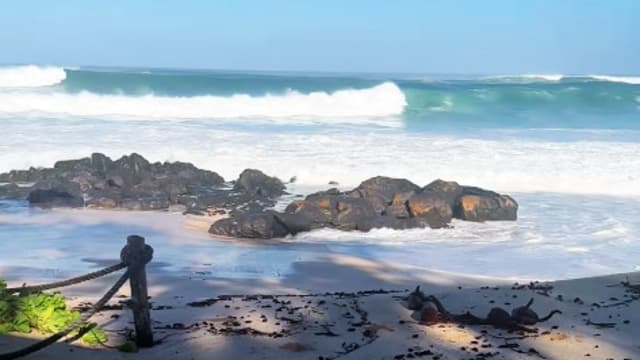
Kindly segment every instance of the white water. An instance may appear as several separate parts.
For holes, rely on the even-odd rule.
[[[301,185],[324,186],[330,181],[337,181],[344,186],[354,186],[368,177],[383,175],[406,178],[423,185],[438,177],[506,192],[548,192],[578,194],[596,194],[616,196],[640,196],[640,143],[594,141],[560,142],[519,139],[479,139],[405,132],[391,129],[370,131],[358,128],[317,129],[280,131],[269,128],[236,129],[211,127],[204,123],[177,123],[169,121],[145,122],[74,122],[42,120],[27,123],[4,121],[4,131],[13,135],[0,140],[0,172],[32,166],[52,166],[57,160],[85,157],[94,152],[103,152],[115,158],[136,151],[153,161],[190,161],[200,167],[216,171],[228,180],[235,179],[244,168],[257,168],[287,180],[295,175]]]
[[[322,254],[338,253],[447,271],[491,276],[557,279],[639,270],[640,196],[640,144],[591,141],[566,143],[519,140],[508,141],[405,133],[399,130],[371,131],[352,129],[272,131],[268,129],[214,129],[204,123],[146,122],[75,122],[43,120],[30,124],[6,122],[4,130],[14,135],[0,142],[0,171],[29,166],[51,166],[57,160],[86,156],[95,151],[102,151],[113,157],[136,151],[154,161],[174,160],[190,161],[201,167],[217,171],[230,181],[246,167],[258,168],[284,179],[297,175],[297,182],[289,189],[293,194],[307,192],[312,188],[327,188],[330,180],[339,181],[342,188],[348,188],[371,176],[379,174],[407,178],[422,185],[436,178],[451,179],[512,194],[521,205],[518,222],[454,223],[455,229],[394,231],[383,229],[364,234],[325,230],[316,231],[288,239],[286,246],[261,245],[249,246],[212,241],[205,233],[191,234],[180,227],[169,229],[164,224],[179,223],[181,218],[148,220],[142,215],[123,214],[124,221],[114,221],[99,216],[87,222],[91,211],[63,218],[47,213],[28,215],[18,208],[0,210],[0,231],[6,251],[0,257],[0,270],[6,277],[41,279],[65,277],[87,271],[96,261],[91,254],[116,254],[123,238],[130,233],[146,234],[164,254],[158,256],[159,265],[180,274],[204,273],[211,277],[285,277],[296,261],[312,261]],[[95,244],[88,248],[87,237]],[[103,260],[111,255],[97,255]]]
[[[448,271],[492,276],[558,279],[639,270],[640,249],[637,236],[640,231],[640,142],[586,141],[568,142],[484,137],[479,138],[407,132],[395,129],[372,129],[364,127],[246,127],[212,126],[208,121],[179,123],[174,121],[134,122],[38,119],[33,121],[3,120],[3,130],[11,135],[0,140],[0,172],[31,166],[52,166],[56,160],[84,157],[97,150],[115,158],[129,152],[138,152],[153,161],[190,161],[201,167],[217,171],[228,180],[235,179],[244,168],[257,168],[286,180],[296,175],[297,181],[289,189],[294,195],[329,186],[328,181],[338,181],[341,188],[351,188],[370,176],[383,175],[407,178],[422,186],[436,178],[454,180],[512,194],[521,205],[518,222],[469,223],[457,221],[454,229],[394,231],[383,229],[364,234],[322,230],[287,239],[287,246],[260,245],[255,247],[211,241],[204,232],[196,234],[157,226],[181,220],[147,220],[141,215],[125,215],[125,224],[99,216],[88,222],[84,220],[91,212],[60,218],[48,213],[25,216],[26,209],[0,209],[0,236],[8,246],[5,256],[0,255],[0,271],[7,276],[41,278],[62,277],[80,273],[92,266],[93,260],[82,260],[90,250],[84,244],[88,235],[99,245],[99,254],[116,254],[121,242],[112,242],[131,233],[146,234],[167,253],[157,259],[169,263],[165,268],[184,274],[203,272],[213,277],[285,277],[296,261],[314,260],[319,254],[337,253]]]
[[[25,65],[27,66],[0,67],[0,88],[7,88],[40,87],[54,85],[60,83],[67,77],[64,69],[59,67],[44,67],[32,65]]]
[[[590,77],[597,80],[613,82],[617,82],[631,84],[640,84],[640,77],[634,76],[621,76],[599,75],[591,75],[588,77]]]
[[[518,75],[501,75],[485,77],[486,80],[498,80],[518,82],[535,82],[539,81],[548,82],[557,82],[565,79],[580,78],[588,78],[593,80],[622,83],[631,84],[640,84],[640,76],[625,76],[603,75],[596,74],[586,75],[575,75],[553,74],[520,74]]]
[[[149,95],[139,96],[117,95],[102,95],[86,92],[75,94],[56,92],[45,93],[16,91],[8,92],[0,92],[0,115],[4,117],[9,116],[25,116],[29,117],[53,115],[131,120],[186,119],[238,119],[244,122],[252,121],[257,122],[265,121],[267,117],[270,123],[294,124],[317,123],[366,123],[390,126],[399,126],[399,119],[391,117],[400,115],[406,105],[404,94],[395,84],[388,82],[371,88],[358,90],[341,90],[330,93],[322,92],[302,93],[291,91],[284,95],[249,96],[241,94],[229,96],[213,96],[173,97]]]
[[[501,75],[486,77],[486,79],[509,80],[519,80],[540,81],[547,81],[552,82],[561,80],[566,76],[561,74],[521,74],[519,75]]]

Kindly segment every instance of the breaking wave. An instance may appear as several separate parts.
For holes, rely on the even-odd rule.
[[[563,79],[565,75],[559,74],[522,74],[520,75],[504,75],[492,76],[484,78],[486,80],[495,80],[509,82],[516,82],[539,81],[545,81],[550,82],[559,81]]]
[[[599,75],[590,75],[589,77],[593,79],[601,81],[616,82],[630,84],[640,84],[640,77],[635,76],[619,76]]]
[[[270,94],[259,96],[240,94],[225,96],[206,95],[186,97],[174,96],[158,96],[151,94],[139,96],[98,94],[85,91],[78,93],[48,92],[50,93],[13,91],[0,93],[0,114],[14,115],[19,114],[47,114],[86,117],[105,117],[117,119],[215,119],[238,118],[267,118],[272,122],[294,123],[299,122],[350,122],[367,117],[366,121],[388,125],[396,121],[380,118],[397,116],[403,112],[406,102],[404,94],[397,85],[391,82],[386,82],[373,87],[364,89],[347,89],[330,92],[317,92],[305,93],[290,91],[280,95]]]
[[[574,75],[552,74],[523,74],[519,75],[506,75],[490,76],[482,78],[482,80],[493,82],[521,83],[538,82],[556,82],[569,80],[570,81],[596,81],[622,83],[635,85],[640,84],[640,76],[624,76],[602,75]]]
[[[59,67],[44,67],[32,65],[27,65],[25,66],[0,67],[0,88],[16,88],[49,86],[58,84],[65,80],[66,76],[66,73],[64,69]]]

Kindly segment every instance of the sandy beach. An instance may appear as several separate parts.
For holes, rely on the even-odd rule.
[[[505,280],[467,276],[370,261],[356,257],[330,256],[320,261],[295,263],[294,272],[278,281],[239,279],[213,279],[183,278],[159,271],[150,272],[149,279],[155,339],[161,343],[132,355],[106,347],[88,349],[76,344],[58,344],[32,355],[27,359],[84,359],[90,357],[96,359],[207,359],[211,358],[230,359],[409,359],[416,358],[439,359],[487,358],[504,359],[632,359],[640,357],[640,295],[637,288],[625,287],[623,283],[640,284],[640,273],[635,273],[544,283],[517,283]],[[430,325],[420,324],[420,314],[408,309],[404,299],[417,284],[426,294],[436,296],[451,313],[469,312],[483,318],[492,307],[501,307],[508,311],[533,299],[532,309],[542,316],[555,309],[563,312],[548,321],[531,327],[532,332],[509,331],[483,325],[467,326],[453,322],[444,322]],[[94,319],[109,333],[111,347],[121,343],[132,325],[131,312],[118,304],[129,295],[126,285],[110,304],[112,309],[100,312]],[[90,303],[115,280],[111,276],[88,284],[64,289],[62,293],[76,306]],[[33,340],[14,335],[0,337],[3,350],[18,348]]]

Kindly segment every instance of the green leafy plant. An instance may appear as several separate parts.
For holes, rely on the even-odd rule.
[[[47,334],[55,333],[67,327],[80,317],[80,313],[69,308],[60,294],[35,293],[22,296],[22,295],[9,294],[6,290],[6,283],[0,278],[0,334],[11,332],[29,333],[33,328]],[[107,337],[103,330],[94,327],[82,336],[82,341],[90,345],[96,345],[107,341]],[[78,330],[72,332],[71,336],[78,335]]]

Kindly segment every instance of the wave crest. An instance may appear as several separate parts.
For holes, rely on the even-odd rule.
[[[556,82],[561,80],[565,78],[565,76],[561,74],[522,74],[520,75],[501,75],[485,77],[484,80],[488,80],[510,82]]]
[[[590,78],[601,81],[616,82],[630,84],[640,84],[640,77],[628,76],[620,76],[600,75],[589,75],[589,79]]]
[[[59,114],[88,117],[105,117],[117,119],[207,119],[244,118],[267,118],[272,122],[292,123],[297,121],[308,122],[349,122],[348,118],[379,118],[400,115],[407,103],[404,94],[395,83],[386,82],[371,88],[340,90],[331,93],[323,92],[314,92],[306,94],[295,91],[290,91],[282,95],[253,96],[242,94],[227,96],[212,96],[174,97],[149,95],[139,96],[115,95],[103,95],[87,92],[74,94],[64,93],[37,93],[11,92],[0,93],[0,114]],[[386,120],[380,119],[366,119],[371,122],[381,122]]]
[[[482,78],[482,80],[494,81],[510,83],[550,82],[557,82],[565,80],[584,81],[596,81],[611,82],[631,84],[635,85],[640,84],[640,76],[624,76],[602,75],[574,75],[552,74],[522,74],[520,75],[501,75]]]
[[[24,66],[0,67],[0,88],[42,87],[54,85],[60,83],[66,79],[66,73],[64,69],[59,67],[44,67],[32,65],[28,65]]]

